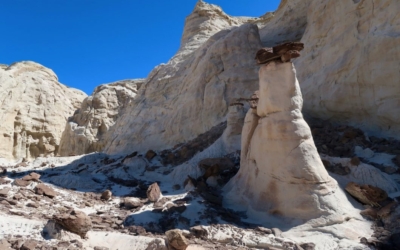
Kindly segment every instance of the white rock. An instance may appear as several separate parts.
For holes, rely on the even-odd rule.
[[[59,143],[63,129],[67,120],[79,106],[81,102],[87,95],[76,89],[69,88],[59,83],[57,77],[52,70],[46,68],[39,64],[28,61],[24,61],[13,64],[6,68],[4,67],[0,68],[0,121],[0,156],[9,159],[35,158],[41,156],[55,156],[58,151]]]
[[[113,126],[125,107],[129,106],[145,79],[137,79],[135,80],[125,80],[103,85],[97,86],[92,95],[84,99],[81,106],[69,120],[62,135],[60,144],[59,155],[64,156],[85,154],[97,151],[100,152],[103,148],[105,143],[104,136],[108,131],[111,126]]]

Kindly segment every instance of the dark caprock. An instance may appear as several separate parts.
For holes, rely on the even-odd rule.
[[[279,60],[283,62],[290,62],[291,59],[299,57],[300,55],[299,51],[303,50],[304,46],[304,44],[299,42],[288,42],[273,47],[271,48],[263,48],[258,51],[255,58],[258,64],[265,64],[273,60]]]

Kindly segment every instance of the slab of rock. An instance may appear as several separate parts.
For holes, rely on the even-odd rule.
[[[124,199],[124,205],[127,209],[131,209],[143,206],[143,204],[139,198],[133,197],[127,197],[125,198]]]
[[[277,60],[283,62],[290,62],[291,58],[296,58],[300,56],[300,51],[304,49],[304,44],[299,42],[288,42],[276,46],[272,48],[264,48],[259,50],[256,55],[256,60],[258,64],[265,64],[273,60]]]
[[[74,233],[80,236],[82,237],[80,238],[85,238],[87,232],[91,230],[92,228],[92,223],[90,217],[85,214],[85,213],[78,210],[69,210],[64,214],[60,215],[56,215],[53,217],[54,221],[63,227],[64,229]]]
[[[30,183],[30,182],[25,180],[19,179],[15,179],[13,183],[15,185],[21,187],[25,187],[29,185]]]
[[[297,80],[293,63],[282,63],[275,60],[261,66],[259,72],[259,98],[257,108],[248,110],[242,132],[242,140],[241,159],[239,172],[224,186],[223,206],[234,206],[240,210],[247,211],[247,215],[261,221],[260,214],[265,213],[267,221],[268,214],[277,215],[297,220],[302,219],[306,220],[334,214],[342,215],[353,212],[356,217],[356,212],[334,179],[329,176],[321,160],[314,143],[309,126],[304,120],[301,112],[303,101],[299,84]]]
[[[35,190],[36,194],[43,195],[47,196],[48,197],[52,198],[56,196],[57,196],[57,192],[55,190],[48,186],[42,183],[36,185]]]
[[[30,174],[23,177],[22,180],[27,181],[33,181],[38,182],[40,178],[41,175],[34,172],[30,173]]]
[[[156,182],[152,184],[148,187],[146,194],[147,194],[148,201],[155,202],[159,200],[161,196],[161,192],[159,187],[157,183]]]
[[[177,229],[173,229],[165,232],[167,239],[168,246],[170,246],[177,250],[184,250],[188,247],[189,243],[183,234],[181,230]]]
[[[387,199],[388,197],[387,192],[382,189],[369,185],[360,185],[353,182],[351,182],[346,185],[345,190],[362,203],[377,207],[380,207],[379,202],[381,202]]]

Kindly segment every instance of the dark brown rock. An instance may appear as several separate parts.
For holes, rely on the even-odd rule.
[[[161,196],[161,192],[159,187],[157,183],[152,183],[148,188],[146,193],[149,201],[154,202],[158,201]]]
[[[368,208],[360,212],[360,214],[370,220],[374,220],[373,221],[377,219],[378,217],[377,210],[373,208]]]
[[[100,199],[102,200],[106,200],[107,201],[111,199],[112,197],[112,192],[109,190],[105,190],[101,195]]]
[[[353,166],[358,166],[360,163],[360,159],[357,157],[353,157],[350,162]]]
[[[167,242],[169,247],[173,247],[173,249],[180,250],[184,250],[188,247],[189,243],[188,241],[182,233],[182,231],[178,229],[175,229],[167,231],[166,230],[165,234],[167,238]]]
[[[151,150],[148,150],[145,155],[145,158],[150,161],[151,160],[157,155],[155,151]]]
[[[15,185],[21,187],[25,187],[29,185],[30,183],[31,182],[20,179],[15,179],[13,183]]]
[[[65,213],[66,214],[60,215],[55,215],[53,218],[55,222],[63,227],[64,229],[74,233],[77,234],[83,238],[84,238],[87,232],[92,229],[92,223],[90,217],[88,216],[84,213],[80,211],[76,210],[70,210]]]
[[[198,226],[194,226],[190,228],[190,231],[195,237],[200,238],[207,238],[208,234],[208,231],[203,227],[199,225]]]
[[[146,229],[144,227],[140,226],[129,226],[128,228],[129,232],[135,235],[142,235],[142,236],[147,234]]]
[[[22,180],[27,181],[33,181],[38,182],[40,178],[41,175],[34,172],[30,173],[30,174],[23,177]]]
[[[39,183],[35,188],[35,190],[36,194],[43,195],[52,198],[56,196],[57,196],[57,194],[55,190],[48,186],[42,183]]]
[[[376,187],[369,185],[359,185],[353,182],[349,182],[346,187],[345,190],[362,203],[365,204],[378,207],[380,206],[379,203],[387,199],[388,197],[386,191],[383,190],[377,187]]]
[[[290,62],[291,59],[299,57],[300,55],[299,51],[300,51],[304,48],[304,44],[299,42],[288,42],[276,46],[272,48],[263,48],[258,51],[255,58],[258,64],[265,64],[273,60],[279,60],[282,62]]]

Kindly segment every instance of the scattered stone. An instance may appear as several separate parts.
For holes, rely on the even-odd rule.
[[[34,172],[30,173],[30,174],[23,177],[22,180],[27,181],[32,181],[39,182],[39,177],[40,179],[41,175]]]
[[[350,161],[350,163],[354,166],[358,166],[360,163],[360,159],[357,157],[353,157]]]
[[[143,206],[143,204],[139,198],[133,197],[126,197],[124,200],[124,207],[128,208],[126,209],[131,209]]]
[[[13,183],[15,185],[21,187],[25,187],[29,185],[30,183],[31,182],[20,179],[15,179]]]
[[[100,199],[103,200],[107,201],[111,199],[112,197],[112,192],[109,190],[105,190],[101,195]]]
[[[383,190],[377,187],[376,187],[369,185],[359,185],[353,182],[349,182],[351,183],[348,183],[345,189],[351,195],[362,203],[365,204],[377,207],[380,207],[379,202],[381,202],[387,199],[388,197],[387,193]]]
[[[187,240],[184,235],[183,235],[181,230],[177,229],[173,229],[165,232],[167,239],[168,246],[173,247],[173,249],[180,250],[185,250],[188,246],[189,244]]]
[[[35,250],[35,249],[38,244],[39,243],[35,240],[27,240],[27,241],[23,243],[22,248],[21,246],[20,250]]]
[[[157,183],[156,182],[152,184],[148,187],[146,194],[149,201],[154,202],[158,201],[161,196],[161,192],[159,187]]]
[[[380,218],[384,218],[389,216],[392,211],[392,207],[393,209],[397,204],[397,202],[393,201],[391,202],[385,206],[380,209],[377,213],[377,216]]]
[[[95,245],[94,250],[108,250],[110,249],[106,247],[96,246]]]
[[[146,154],[145,153],[145,158],[150,161],[157,155],[155,151],[151,150],[148,150]]]
[[[190,228],[190,231],[195,237],[200,238],[207,238],[208,234],[208,231],[202,226],[198,225],[199,226],[194,226]]]
[[[92,229],[92,223],[90,217],[85,214],[85,213],[78,210],[71,210],[66,213],[67,214],[61,215],[55,215],[53,218],[56,222],[57,223],[63,227],[64,229],[79,235],[81,238],[85,238],[86,233],[90,230]]]
[[[39,204],[35,202],[30,202],[25,205],[28,207],[38,208],[39,206]]]
[[[141,226],[136,226],[132,225],[134,226],[129,226],[128,229],[129,232],[135,235],[146,235],[147,233],[145,228]]]
[[[35,188],[35,190],[36,194],[43,195],[48,197],[53,198],[58,195],[57,194],[55,190],[50,187],[42,183],[39,183]]]
[[[0,197],[7,197],[10,190],[10,188],[2,188],[4,189],[0,189]]]

